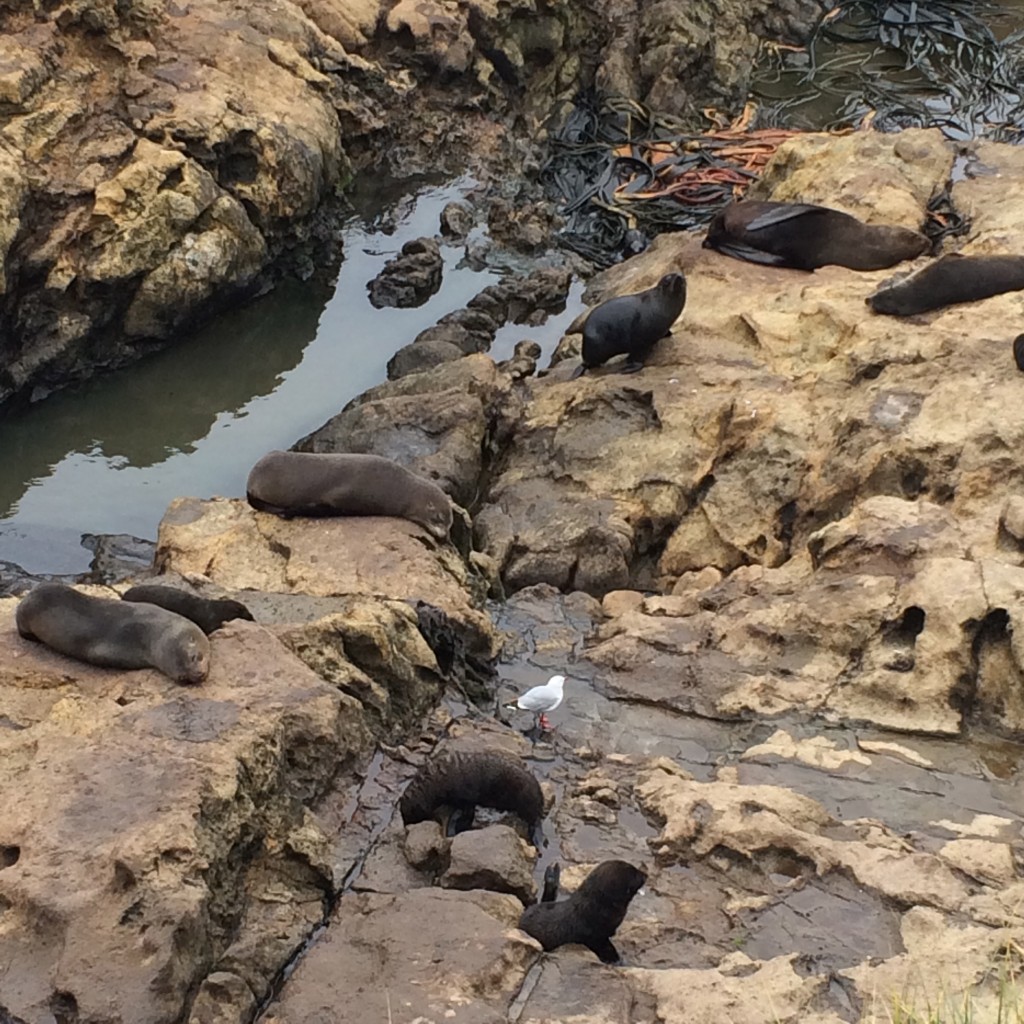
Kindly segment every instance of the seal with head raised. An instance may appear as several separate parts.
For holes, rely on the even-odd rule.
[[[519,927],[540,942],[548,952],[564,944],[576,943],[588,946],[604,963],[616,963],[620,961],[619,953],[610,940],[623,920],[632,899],[645,883],[647,874],[625,861],[609,860],[598,865],[568,899],[551,903],[547,898],[527,908],[521,917]]]
[[[22,599],[16,610],[16,623],[19,634],[26,639],[40,642],[60,653],[99,666],[129,669],[154,667],[179,683],[199,683],[206,678],[209,667],[210,647],[206,636],[196,624],[164,608],[90,596],[62,584],[45,583],[37,586]]]
[[[453,520],[451,500],[436,483],[419,476],[391,460],[372,454],[342,453],[311,453],[275,450],[262,457],[251,470],[247,483],[247,500],[254,508],[283,516],[390,516],[404,518],[420,525],[439,540],[447,539]]]
[[[573,374],[572,379],[620,354],[625,354],[628,358],[621,368],[622,373],[638,372],[658,340],[666,336],[684,308],[686,299],[686,282],[682,273],[674,272],[663,276],[658,284],[648,290],[607,300],[592,309],[583,326],[582,363]]]
[[[222,626],[225,622],[236,619],[253,620],[251,612],[240,602],[229,599],[208,599],[168,585],[141,584],[131,588],[122,595],[122,600],[150,604],[164,608],[186,618],[195,623],[208,635]]]
[[[544,813],[543,795],[538,781],[516,756],[496,751],[465,752],[458,751],[444,754],[424,765],[408,785],[399,802],[399,808],[404,824],[412,825],[432,818],[441,806],[451,807],[455,812],[449,822],[449,835],[455,821],[459,830],[471,827],[475,807],[484,806],[517,814],[527,824],[533,844],[539,847],[542,841],[541,824]]]
[[[711,220],[703,246],[746,261],[809,271],[827,265],[837,265],[863,271],[889,268],[899,262],[919,256],[929,248],[929,239],[919,232],[897,225],[869,225],[843,212],[812,204],[765,202],[745,200],[727,205]]]
[[[865,300],[875,313],[899,316],[909,316],[954,304],[976,301],[1006,292],[1024,289],[1024,256],[1008,255],[967,255],[956,253],[943,256],[918,271],[891,284],[887,282]]]

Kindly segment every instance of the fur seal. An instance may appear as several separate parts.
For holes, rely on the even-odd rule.
[[[188,619],[196,624],[208,635],[221,627],[225,622],[235,619],[254,620],[251,612],[240,602],[228,599],[208,599],[170,586],[142,584],[132,587],[121,596],[123,601],[147,603],[164,608]]]
[[[603,364],[616,355],[624,354],[628,356],[620,372],[629,373],[638,371],[658,340],[667,335],[684,308],[686,297],[686,282],[682,273],[670,273],[663,276],[656,286],[645,291],[613,298],[598,305],[589,314],[583,326],[582,362],[570,379],[575,379],[588,370]]]
[[[19,634],[26,639],[40,642],[65,655],[100,666],[129,669],[154,667],[178,682],[199,683],[206,678],[209,667],[210,647],[206,636],[195,623],[161,607],[89,596],[62,584],[45,583],[37,586],[22,599],[16,610],[16,623]]]
[[[450,499],[438,485],[381,456],[351,453],[321,454],[275,450],[262,457],[251,470],[247,482],[247,500],[253,508],[283,516],[392,516],[405,518],[423,527],[440,541],[446,539],[454,521]]]
[[[399,808],[404,824],[412,825],[432,818],[439,807],[447,805],[455,809],[452,818],[460,832],[471,826],[475,806],[482,806],[515,813],[526,823],[535,846],[542,845],[541,823],[544,813],[543,795],[538,781],[515,756],[496,751],[458,752],[445,754],[423,766],[405,789],[399,802]]]
[[[598,865],[568,899],[556,902],[543,901],[526,908],[520,920],[519,927],[540,942],[547,952],[571,942],[587,946],[605,963],[618,963],[620,957],[611,939],[624,918],[630,902],[646,881],[646,873],[628,863],[620,860],[609,860]]]
[[[919,256],[929,248],[929,238],[916,231],[896,225],[869,225],[846,213],[813,204],[748,201],[730,203],[711,220],[703,246],[749,262],[809,271],[832,264],[865,271],[889,268],[899,262]]]
[[[1002,255],[966,255],[955,253],[943,256],[911,275],[893,284],[881,287],[865,300],[874,312],[898,316],[908,316],[951,305],[979,300],[1006,292],[1024,289],[1024,256]]]
[[[1019,370],[1024,371],[1024,333],[1015,338],[1012,348],[1015,362]]]

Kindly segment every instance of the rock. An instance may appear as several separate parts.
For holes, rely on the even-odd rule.
[[[430,238],[419,238],[405,243],[399,256],[387,262],[382,270],[368,285],[371,303],[377,308],[392,307],[415,307],[421,305],[440,288],[442,278],[443,262],[437,242]]]
[[[538,343],[528,340],[524,340],[516,343],[512,358],[499,364],[499,369],[503,372],[509,374],[513,380],[519,380],[533,375],[542,351]]]
[[[341,765],[367,752],[370,736],[357,703],[314,675],[264,628],[248,622],[233,622],[213,637],[210,674],[199,692],[187,693],[152,669],[121,673],[76,662],[17,637],[13,621],[14,601],[0,602],[0,645],[4,667],[1,703],[18,728],[0,728],[0,797],[6,809],[1,842],[9,855],[0,873],[0,902],[6,909],[0,950],[5,966],[3,1007],[14,1019],[41,1020],[59,1003],[76,1007],[82,1018],[158,1022],[185,1017],[194,991],[225,953],[246,907],[248,886],[270,875],[273,860],[301,875],[301,866],[287,851],[272,852],[301,823],[302,803],[324,793]],[[330,883],[310,872],[301,884],[275,884],[273,931],[248,930],[249,944],[267,944],[282,930],[304,934]],[[222,1001],[211,983],[200,997],[199,1008]],[[279,957],[258,979],[264,988],[284,962]],[[242,987],[225,981],[234,1002]]]
[[[180,499],[171,505],[159,528],[156,561],[161,570],[202,574],[224,589],[329,597],[365,597],[395,602],[430,598],[460,629],[469,650],[487,657],[496,649],[496,637],[487,617],[473,606],[466,567],[452,547],[425,547],[422,531],[407,521],[382,517],[348,517],[288,520],[255,511],[243,501]],[[406,608],[401,613],[420,652],[410,662],[434,658],[416,629],[413,610]]]
[[[474,227],[474,214],[472,208],[464,202],[452,201],[445,205],[441,212],[440,219],[440,230],[445,237],[457,241],[465,238]]]
[[[526,905],[536,900],[537,889],[532,877],[532,867],[536,855],[511,827],[504,825],[491,825],[481,829],[472,829],[452,837],[450,848],[450,863],[439,882],[443,888],[466,890],[483,889],[514,894]]]
[[[523,905],[510,895],[480,891],[462,892],[428,888],[394,895],[346,894],[336,910],[345,927],[330,929],[299,963],[282,993],[267,1009],[267,1024],[295,1024],[316,1020],[324,1007],[346,1007],[345,1018],[351,1024],[377,1024],[387,1019],[388,1005],[406,1018],[455,1019],[466,1024],[490,1024],[504,1017],[505,1009],[537,954],[537,944],[515,929]]]
[[[440,339],[415,342],[405,346],[396,353],[387,363],[387,375],[389,380],[395,380],[408,375],[429,370],[435,367],[461,358],[464,354],[462,349],[447,341]]]
[[[490,357],[471,356],[374,387],[347,405],[343,411],[294,446],[295,450],[318,452],[346,451],[367,452],[393,459],[410,470],[435,481],[460,504],[469,505],[475,497],[483,464],[483,448],[510,386],[508,378],[498,374]]]
[[[193,1004],[187,1024],[244,1024],[255,1010],[256,1003],[252,992],[243,980],[236,975],[225,972],[216,972],[205,979]]]
[[[444,836],[438,822],[431,820],[407,826],[403,843],[403,850],[410,865],[424,871],[437,871],[447,859],[451,841]]]
[[[1015,541],[1024,542],[1024,497],[1015,495],[1007,498],[1000,520],[1001,524],[1006,531]]]

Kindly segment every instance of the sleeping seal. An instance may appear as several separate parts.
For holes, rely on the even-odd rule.
[[[457,752],[444,754],[423,766],[405,789],[399,803],[399,808],[404,824],[410,825],[431,819],[440,806],[446,805],[455,809],[452,818],[460,831],[470,827],[476,805],[515,813],[527,824],[533,844],[539,847],[542,839],[541,822],[544,812],[543,795],[538,781],[515,756],[497,751]]]
[[[222,626],[225,622],[235,619],[254,620],[251,612],[240,602],[228,599],[208,599],[171,586],[143,584],[132,587],[122,595],[122,601],[141,602],[158,606],[182,616],[195,623],[208,635]]]
[[[571,942],[588,946],[604,963],[618,963],[620,957],[611,939],[624,918],[630,902],[646,881],[646,873],[622,860],[610,860],[602,863],[590,873],[576,891],[565,900],[557,902],[542,901],[527,908],[521,917],[519,927],[540,942],[546,952]]]
[[[262,457],[251,470],[247,483],[247,500],[253,508],[283,516],[391,516],[405,518],[423,527],[440,541],[446,539],[453,523],[453,511],[449,498],[439,486],[390,460],[376,455],[349,453],[320,454],[275,450]]]
[[[1006,292],[1024,289],[1024,257],[1009,255],[966,255],[955,253],[946,255],[930,263],[919,271],[891,285],[883,285],[865,300],[874,312],[897,316],[909,316],[953,304],[975,301]]]
[[[63,654],[99,666],[129,669],[154,667],[178,682],[198,683],[206,678],[209,666],[210,648],[206,636],[196,624],[164,608],[90,596],[62,584],[45,583],[37,586],[22,599],[16,610],[16,623],[19,634],[26,639],[40,642]]]
[[[637,293],[613,298],[598,305],[590,312],[583,326],[582,362],[570,379],[575,379],[587,370],[602,364],[616,355],[624,354],[629,357],[620,372],[629,373],[638,371],[658,340],[667,335],[684,307],[686,299],[686,282],[682,273],[668,273],[653,288]]]
[[[899,262],[919,256],[929,248],[929,239],[917,231],[894,225],[869,225],[843,212],[812,204],[743,201],[730,203],[714,217],[702,246],[751,262],[810,271],[822,266],[833,264],[864,271],[888,268]]]

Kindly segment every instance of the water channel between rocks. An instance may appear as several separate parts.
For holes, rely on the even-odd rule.
[[[444,271],[440,290],[419,308],[373,308],[365,286],[410,238],[437,235],[442,207],[472,190],[474,182],[461,178],[448,184],[394,183],[364,185],[351,197],[356,210],[344,233],[344,247],[335,285],[288,280],[261,298],[228,314],[157,354],[44,400],[0,422],[0,559],[35,574],[74,574],[86,571],[94,554],[82,544],[82,534],[124,534],[155,541],[157,526],[168,504],[177,496],[241,497],[250,465],[271,448],[286,448],[341,410],[348,401],[385,379],[388,359],[446,313],[459,308],[498,276],[462,265],[464,243],[443,245]],[[538,328],[508,324],[500,330],[490,354],[507,359],[517,341],[528,336],[542,345],[545,360],[581,306],[582,283],[575,282],[565,311]]]

